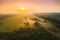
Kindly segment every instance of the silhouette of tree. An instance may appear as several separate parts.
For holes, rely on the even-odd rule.
[[[35,21],[34,26],[39,28],[40,27],[40,23],[36,22]]]

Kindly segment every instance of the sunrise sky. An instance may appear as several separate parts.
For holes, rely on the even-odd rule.
[[[0,12],[15,13],[18,13],[18,10],[22,9],[20,8],[23,7],[27,10],[32,13],[39,12],[60,12],[60,0],[0,0]]]

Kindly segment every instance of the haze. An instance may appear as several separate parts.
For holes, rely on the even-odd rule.
[[[60,12],[60,0],[0,0],[0,12],[15,13],[18,13],[18,8],[19,10],[21,6],[25,7],[28,11],[32,13],[41,12]]]

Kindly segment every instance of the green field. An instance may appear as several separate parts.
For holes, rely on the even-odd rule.
[[[26,39],[27,40],[28,39],[29,40],[30,39],[30,40],[60,40],[60,18],[59,17],[60,17],[60,14],[59,13],[56,13],[54,14],[53,12],[52,14],[48,14],[47,13],[43,15],[43,14],[33,14],[28,16],[28,15],[22,16],[21,14],[0,14],[0,35],[1,35],[0,37],[2,37],[2,39],[1,40],[6,36],[7,37],[9,38],[9,40],[15,40],[15,38],[13,38],[13,36],[16,36],[16,40],[20,40],[20,39],[23,40]],[[4,35],[4,32],[6,35],[4,37],[1,36]],[[3,34],[1,35],[1,31]],[[17,39],[17,35],[19,35]],[[7,34],[9,35],[7,36]],[[24,38],[25,36],[26,38]],[[31,37],[33,37],[31,38]],[[11,35],[11,36],[10,36]],[[9,36],[9,37],[8,36]],[[12,37],[12,38],[11,37]]]

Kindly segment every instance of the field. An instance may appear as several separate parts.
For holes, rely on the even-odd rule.
[[[44,13],[46,14],[42,13],[44,14],[34,14],[27,16],[26,14],[25,16],[20,14],[0,14],[0,40],[60,40],[60,13]]]

